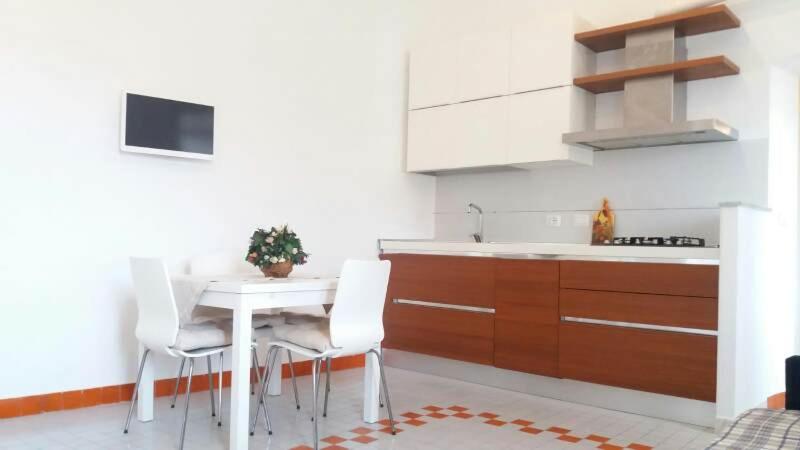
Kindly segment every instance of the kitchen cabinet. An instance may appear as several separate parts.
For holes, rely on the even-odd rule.
[[[587,75],[595,72],[595,53],[575,41],[574,34],[590,28],[586,22],[570,13],[550,13],[540,15],[533,21],[513,27],[511,34],[511,48],[509,76],[509,93],[517,93],[550,88],[560,86],[571,86],[575,77]]]
[[[567,130],[576,131],[594,128],[594,96],[584,90],[571,86],[560,87],[507,96],[508,142],[506,164],[522,168],[527,168],[545,164],[566,164],[570,163],[588,165],[593,164],[593,151],[563,144],[562,135]]]
[[[531,168],[539,166],[573,164],[592,165],[593,151],[562,144],[562,134],[570,130],[579,130],[593,127],[594,98],[592,94],[571,86],[557,88],[413,111],[409,112],[407,152],[407,170],[411,172],[432,172],[484,167],[511,166],[521,168]]]
[[[594,53],[575,42],[573,34],[579,30],[580,20],[570,13],[544,14],[534,23],[492,32],[475,33],[412,51],[410,56],[409,101],[407,151],[407,171],[426,173],[475,168],[506,166],[526,169],[555,164],[593,164],[592,150],[564,145],[561,138],[564,133],[594,128],[594,95],[571,86],[574,75],[594,72]]]
[[[413,110],[504,95],[508,92],[510,52],[510,30],[468,34],[459,38],[420,48],[411,52],[409,66],[410,77],[409,100],[409,109]]]
[[[586,261],[563,261],[560,265],[560,281],[559,308],[562,321],[559,327],[559,373],[562,377],[595,383],[712,402],[716,399],[716,374],[718,306],[718,266],[704,265]]]
[[[719,267],[714,265],[670,264],[614,262],[584,261],[563,261],[561,265],[560,284],[561,288],[621,292],[717,298],[718,294]]]
[[[407,170],[414,172],[423,172],[502,165],[505,161],[508,135],[507,130],[506,97],[490,99],[419,110],[409,112],[408,135]]]
[[[509,73],[510,31],[502,31],[472,34],[466,36],[459,40],[459,49],[457,61],[456,96],[456,101],[461,102],[487,98],[503,95],[508,92]]]
[[[717,337],[711,336],[581,323],[561,323],[559,330],[559,372],[562,377],[589,382],[705,401],[714,402],[716,397],[716,361]]]
[[[391,260],[392,267],[384,314],[385,339],[383,343],[384,347],[482,364],[492,365],[494,357],[494,298],[492,273],[494,260],[486,258],[468,258],[428,255],[382,255],[382,259]]]
[[[494,363],[496,367],[548,376],[558,376],[558,328],[559,324],[558,295],[559,262],[553,261],[510,260],[497,260],[495,267],[495,332]]]
[[[419,48],[411,53],[409,59],[409,73],[411,82],[409,84],[409,109],[414,109],[454,103],[456,99],[456,80],[458,71],[456,62],[458,57],[458,41],[453,40],[438,43]]]
[[[411,254],[385,254],[380,257],[393,262],[384,313],[385,339],[383,345],[388,348],[493,366],[498,368],[711,402],[715,401],[716,383],[718,301],[717,297],[718,267],[711,265],[559,260],[538,260]]]

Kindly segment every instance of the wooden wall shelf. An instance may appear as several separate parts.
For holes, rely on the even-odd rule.
[[[726,57],[721,55],[717,56],[644,67],[582,77],[574,79],[574,85],[596,94],[623,90],[626,80],[670,74],[674,74],[676,82],[688,81],[734,75],[739,73],[739,67]]]
[[[667,26],[676,26],[676,36],[689,36],[740,27],[740,21],[726,5],[717,5],[673,14],[590,31],[576,34],[574,39],[596,52],[625,48],[626,34],[630,32],[644,31]]]

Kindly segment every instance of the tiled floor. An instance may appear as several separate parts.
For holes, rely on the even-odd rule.
[[[360,420],[362,388],[360,369],[333,373],[331,400],[328,417],[320,419],[321,448],[340,449],[466,450],[477,449],[569,449],[591,448],[610,449],[703,449],[715,438],[711,431],[686,425],[516,393],[397,369],[388,369],[393,407],[400,431],[396,437],[384,431],[388,423],[367,425]],[[156,405],[156,420],[145,424],[134,421],[127,436],[121,432],[128,404],[123,403],[0,421],[0,449],[167,449],[176,448],[183,405],[181,398],[175,409],[169,409],[169,398],[158,398]],[[310,444],[311,424],[309,417],[310,377],[299,378],[302,410],[296,412],[291,396],[272,397],[270,406],[275,434],[268,437],[261,423],[249,447],[253,449],[304,449]],[[227,449],[226,405],[222,430],[216,426],[216,420],[211,418],[208,393],[202,392],[193,394],[185,449]],[[290,393],[290,385],[284,384],[285,393]]]

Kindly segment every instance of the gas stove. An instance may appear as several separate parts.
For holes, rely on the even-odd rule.
[[[637,246],[660,247],[705,247],[705,240],[701,238],[681,236],[683,237],[671,236],[673,237],[614,237],[611,242],[606,241],[603,245],[622,246]]]

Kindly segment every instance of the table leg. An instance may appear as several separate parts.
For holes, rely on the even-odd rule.
[[[248,448],[248,439],[249,405],[252,329],[252,309],[244,295],[239,295],[236,303],[237,307],[234,311],[232,357],[231,404],[229,450],[242,450]]]
[[[375,355],[368,353],[365,358],[364,381],[364,394],[363,417],[364,422],[371,423],[376,423],[379,419],[379,401],[380,373],[378,361]],[[375,349],[380,352],[380,348]]]
[[[142,422],[148,422],[153,420],[154,388],[154,353],[150,352],[148,359],[143,369],[137,396],[137,419]],[[142,356],[144,355],[145,347],[140,343],[138,353],[138,361],[141,361]]]
[[[283,359],[285,354],[285,350],[279,350],[275,358],[275,362],[273,366],[270,370],[275,370],[275,372],[270,379],[270,382],[268,386],[268,394],[270,395],[277,396],[281,395],[282,381],[282,373]]]

